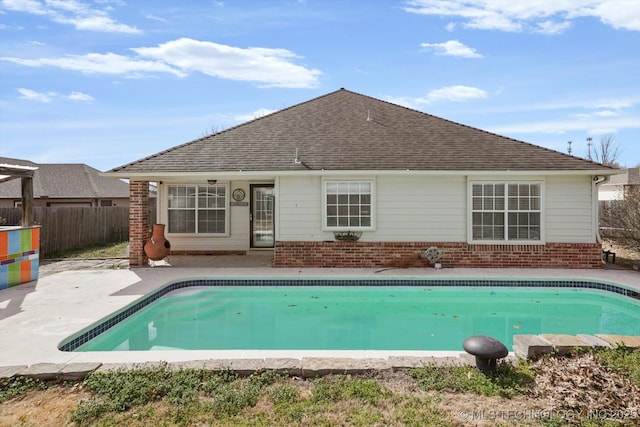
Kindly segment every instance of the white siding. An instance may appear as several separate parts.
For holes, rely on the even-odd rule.
[[[323,232],[321,228],[322,203],[321,178],[317,176],[309,177],[281,177],[277,183],[276,204],[277,202],[276,215],[277,220],[276,227],[276,239],[284,241],[314,241],[333,240],[333,235],[328,232]]]
[[[420,241],[443,242],[457,242],[466,240],[466,177],[443,176],[441,177],[384,177],[378,179],[377,199],[377,234],[371,238],[382,241]]]
[[[546,203],[545,207],[546,223],[546,241],[553,243],[595,243],[594,217],[592,195],[592,181],[590,176],[571,176],[569,177],[548,177],[545,184],[546,192]]]
[[[363,232],[362,241],[465,241],[466,220],[465,177],[457,177],[377,176],[376,181],[376,230]],[[333,233],[322,230],[322,179],[318,177],[301,178],[297,177],[281,177],[278,186],[278,215],[280,222],[277,226],[279,240],[287,241],[308,240],[314,241],[333,240]],[[337,177],[337,179],[348,179],[348,177]]]
[[[376,219],[375,230],[363,232],[361,241],[394,241],[467,242],[467,176],[397,176],[381,175],[374,178],[376,185]],[[592,198],[592,182],[590,176],[549,176],[535,178],[544,182],[544,207],[545,241],[561,243],[595,243],[594,216]],[[334,240],[333,233],[322,229],[322,176],[284,176],[275,180],[276,197],[275,218],[276,239],[280,241],[313,241]],[[174,250],[248,250],[250,245],[249,206],[230,206],[230,233],[228,237],[212,237],[167,235]],[[158,222],[167,224],[166,183],[160,186],[158,201]],[[250,187],[247,181],[230,182],[230,191],[239,187],[245,190],[249,202]],[[501,176],[482,177],[502,181],[510,181],[509,177]],[[360,179],[360,177],[332,176],[331,179]]]
[[[249,222],[249,206],[229,206],[229,226],[230,232],[228,236],[218,236],[214,237],[208,236],[188,235],[184,234],[178,235],[166,233],[165,237],[171,242],[171,249],[179,251],[184,250],[201,251],[212,250],[249,250],[250,245]],[[168,221],[167,204],[167,185],[175,183],[164,183],[159,187],[158,198],[158,217],[157,221],[166,225]],[[245,202],[249,202],[249,183],[244,181],[235,181],[230,183],[228,197],[231,198],[231,192],[237,188],[242,188],[247,195]]]

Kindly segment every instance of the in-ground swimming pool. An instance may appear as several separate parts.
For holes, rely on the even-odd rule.
[[[202,350],[242,349],[321,350],[461,350],[464,339],[470,335],[481,334],[493,336],[511,347],[514,335],[547,333],[578,334],[608,333],[640,336],[640,302],[638,293],[613,285],[581,281],[472,281],[404,280],[261,280],[258,287],[255,280],[201,280],[175,283],[150,295],[63,342],[60,348],[67,351]]]

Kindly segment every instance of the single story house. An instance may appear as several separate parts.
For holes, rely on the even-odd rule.
[[[625,169],[621,173],[611,176],[609,180],[602,184],[599,188],[599,200],[605,202],[617,200],[624,200],[626,195],[631,189],[633,187],[640,185],[640,167]]]
[[[430,265],[423,255],[428,248],[435,246],[444,252],[440,262],[443,267],[505,267],[600,268],[602,256],[598,233],[598,184],[619,170],[603,165],[457,123],[357,93],[342,89],[113,169],[105,175],[130,180],[130,263],[137,266],[146,263],[143,247],[149,236],[148,182],[158,182],[157,223],[166,224],[166,235],[173,254],[197,254],[246,253],[251,250],[273,250],[273,267],[397,267]]]
[[[100,171],[85,164],[38,164],[30,161],[0,157],[0,163],[37,167],[33,175],[33,189],[34,207],[82,206],[86,207],[109,206],[128,206],[129,194],[128,184],[121,180],[110,179],[101,175]],[[10,180],[5,182],[0,182],[0,207],[21,207],[21,185],[20,180]]]

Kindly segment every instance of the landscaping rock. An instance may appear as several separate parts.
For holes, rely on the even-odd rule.
[[[64,366],[63,364],[45,363],[39,363],[30,366],[26,368],[19,372],[19,375],[42,380],[52,380],[57,378],[59,373]]]
[[[227,369],[233,371],[242,376],[248,376],[257,371],[264,369],[264,359],[210,359],[205,362],[204,369],[215,370]]]
[[[303,358],[301,362],[302,366],[302,377],[307,378],[322,376],[330,374],[359,374],[373,370],[381,370],[390,369],[389,363],[384,359],[361,359],[339,358]]]
[[[302,376],[302,370],[301,363],[300,359],[290,358],[268,358],[264,360],[264,369],[268,370],[272,370],[285,373],[289,375],[296,376]]]
[[[592,346],[577,337],[572,335],[560,334],[542,334],[538,336],[552,345],[555,352],[559,353],[564,354],[568,353],[576,349],[585,349],[592,348]]]
[[[578,334],[577,337],[578,338],[583,341],[589,345],[593,347],[603,347],[612,348],[613,346],[608,342],[604,340],[593,335],[583,334]]]
[[[58,379],[65,381],[77,381],[82,380],[101,366],[101,363],[71,363],[66,365],[59,371],[58,375]]]
[[[553,352],[553,346],[545,340],[537,335],[516,335],[513,337],[514,341],[513,349],[516,356],[526,359],[539,355]]]
[[[620,345],[628,347],[640,347],[640,336],[615,335],[607,334],[596,334],[596,337],[600,338],[608,342],[615,347]]]
[[[419,368],[424,366],[422,358],[409,356],[389,356],[387,361],[392,370],[396,371],[399,370],[413,368]]]
[[[18,375],[21,372],[27,368],[27,365],[19,365],[15,366],[0,366],[0,380],[2,379],[6,379],[11,378]]]

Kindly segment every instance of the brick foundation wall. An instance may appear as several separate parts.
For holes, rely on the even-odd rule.
[[[600,243],[548,243],[544,245],[482,245],[462,243],[417,242],[314,242],[294,241],[296,242],[276,242],[272,267],[291,268],[309,267],[366,268],[395,267],[400,268],[430,266],[427,260],[418,255],[431,246],[436,246],[445,252],[439,263],[445,268],[554,268],[596,269],[602,266],[602,249]]]
[[[131,181],[129,185],[130,200],[129,201],[129,264],[132,266],[140,266],[146,264],[147,258],[144,252],[144,246],[150,235],[150,220],[149,197],[149,183],[146,181]]]

